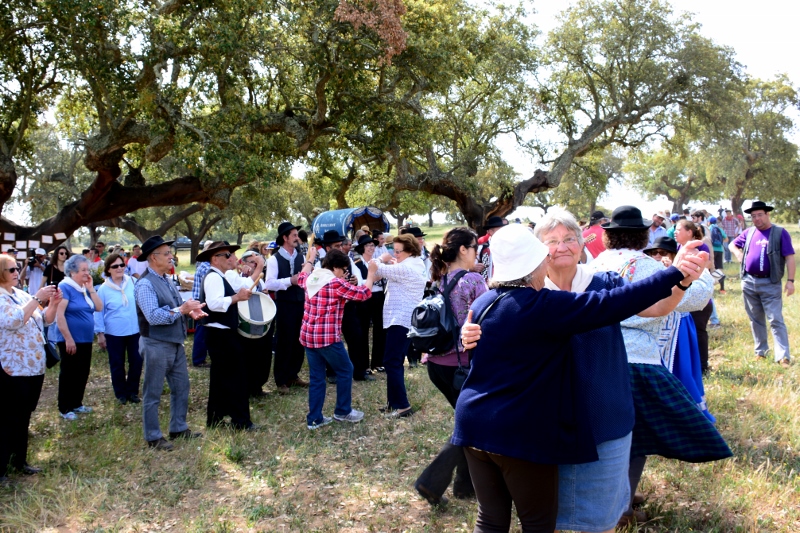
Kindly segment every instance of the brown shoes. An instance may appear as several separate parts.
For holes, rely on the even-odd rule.
[[[282,395],[286,395],[291,394],[291,391],[288,385],[283,385],[277,388],[277,392]]]
[[[301,379],[300,378],[296,378],[296,379],[291,382],[290,381],[290,386],[293,386],[307,388],[309,387],[309,382]]]
[[[648,518],[645,512],[637,510],[634,510],[632,515],[624,515],[618,520],[617,528],[625,528],[633,524],[641,524],[647,522]]]

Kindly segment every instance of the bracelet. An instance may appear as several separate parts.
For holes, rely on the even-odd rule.
[[[44,307],[44,302],[37,297],[36,296],[32,296],[33,300],[35,300],[40,306]]]
[[[787,279],[787,283],[788,282],[794,283],[794,279]]]
[[[679,281],[676,285],[676,287],[683,291],[689,290],[688,289],[690,286],[691,288],[692,283],[686,286],[683,286]]]

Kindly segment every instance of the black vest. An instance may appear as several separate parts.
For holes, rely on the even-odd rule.
[[[233,330],[237,330],[239,323],[239,319],[237,306],[234,302],[230,304],[226,312],[212,311],[206,306],[204,309],[208,316],[202,319],[202,323],[205,325],[213,323],[217,323],[228,327]],[[224,277],[214,270],[209,270],[203,280],[203,287],[201,287],[200,302],[206,304],[204,285],[206,280],[212,275],[218,275],[222,278],[224,289],[224,297],[230,297],[236,294],[236,293]]]
[[[137,302],[136,309],[140,335],[149,338],[166,342],[183,343],[186,336],[186,331],[184,317],[181,316],[171,324],[163,325],[151,325],[146,319]],[[157,296],[159,308],[167,306],[170,308],[180,307],[182,302],[177,290],[171,283],[168,286],[151,274],[149,270],[146,270],[139,280],[148,279]]]
[[[289,260],[285,259],[280,253],[276,253],[275,256],[278,266],[278,279],[288,278],[301,272],[304,262],[304,257],[298,252],[294,261],[293,274]],[[305,301],[305,291],[300,287],[295,284],[284,290],[275,291],[275,298],[279,301]]]

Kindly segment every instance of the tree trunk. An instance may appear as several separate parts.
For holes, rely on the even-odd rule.
[[[98,229],[98,224],[88,224],[87,227],[89,231],[90,239],[89,248],[94,247],[100,239],[100,237],[103,233],[103,231]]]
[[[428,224],[430,228],[432,228],[434,224],[433,218],[433,214],[435,210],[436,209],[430,209],[428,213]]]
[[[236,243],[238,246],[242,246],[242,244],[243,238],[246,233],[244,232],[237,232],[237,238]]]
[[[200,251],[199,246],[200,240],[191,239],[190,252],[190,264],[195,264],[196,258]]]

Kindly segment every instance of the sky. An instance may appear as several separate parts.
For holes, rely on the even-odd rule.
[[[794,84],[800,83],[800,62],[797,58],[797,53],[800,49],[800,31],[797,26],[800,15],[800,3],[787,0],[761,0],[757,2],[737,0],[670,0],[675,13],[689,12],[694,13],[693,20],[701,24],[701,33],[718,44],[727,46],[735,50],[736,60],[743,64],[748,75],[765,79],[771,78],[780,73],[786,73]],[[634,205],[640,208],[646,218],[655,212],[672,208],[668,200],[649,202],[625,185],[612,185],[607,195],[600,199],[600,204],[612,209],[620,205]],[[576,2],[569,0],[533,0],[532,5],[537,12],[529,17],[544,33],[554,28],[557,22],[556,15]],[[506,159],[523,177],[528,177],[536,167],[531,159],[510,142],[502,144]],[[521,208],[508,216],[537,219],[541,215],[541,209]],[[698,204],[691,207],[705,207],[711,211],[716,205]],[[794,143],[800,143],[800,137],[796,130],[793,136]],[[722,201],[720,205],[730,207],[730,201]],[[800,116],[795,116],[795,122],[800,124]]]

